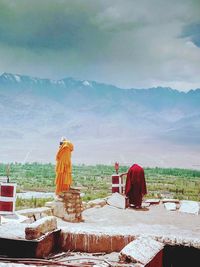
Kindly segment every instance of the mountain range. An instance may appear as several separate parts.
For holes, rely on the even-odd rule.
[[[61,137],[65,136],[73,142],[75,147],[72,159],[73,163],[96,164],[112,164],[116,161],[129,165],[136,162],[144,166],[150,166],[200,168],[200,89],[183,92],[169,88],[160,87],[145,89],[122,89],[115,86],[86,80],[78,80],[70,77],[59,80],[55,80],[36,78],[23,75],[4,73],[0,77],[0,162],[54,162],[57,149]]]

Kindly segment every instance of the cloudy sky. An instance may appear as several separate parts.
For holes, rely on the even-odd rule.
[[[65,0],[0,0],[0,73],[7,72],[22,74],[45,78],[60,79],[70,76],[81,79],[95,80],[99,82],[110,83],[123,88],[146,88],[154,86],[168,86],[186,91],[193,88],[200,88],[200,0]]]

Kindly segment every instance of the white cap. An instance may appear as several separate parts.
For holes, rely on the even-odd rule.
[[[62,136],[60,141],[62,142],[68,139],[65,138],[67,137]]]

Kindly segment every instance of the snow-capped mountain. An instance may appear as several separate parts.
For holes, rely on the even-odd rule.
[[[74,161],[85,163],[109,163],[116,160],[128,163],[134,160],[140,161],[143,165],[168,166],[174,162],[172,154],[176,156],[177,165],[182,164],[180,158],[182,154],[195,156],[189,161],[191,166],[196,164],[196,153],[198,154],[200,143],[200,89],[192,90],[185,93],[170,88],[130,89],[121,89],[114,86],[86,80],[79,80],[68,77],[60,80],[43,79],[20,75],[5,73],[0,76],[0,123],[1,127],[0,136],[0,161],[54,161],[55,153],[60,136],[65,135],[75,143]]]

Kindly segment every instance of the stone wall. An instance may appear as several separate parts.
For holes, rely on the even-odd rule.
[[[115,235],[99,233],[90,233],[82,232],[84,233],[78,232],[71,232],[66,229],[67,230],[62,229],[61,234],[61,246],[63,251],[76,251],[89,253],[106,252],[104,253],[120,252],[122,248],[123,248],[129,243],[135,239],[136,237],[129,235],[120,235],[122,234]]]
[[[46,234],[47,233],[51,232],[57,229],[57,221],[55,217],[53,216],[48,216],[43,218],[42,218],[38,220],[33,223],[28,225],[25,229],[25,238],[28,240],[32,240],[37,239]]]
[[[81,222],[83,221],[82,214],[83,208],[82,201],[80,195],[80,189],[70,188],[70,190],[66,192],[63,192],[53,203],[52,201],[53,215],[60,218],[61,218],[66,221],[71,222]]]

